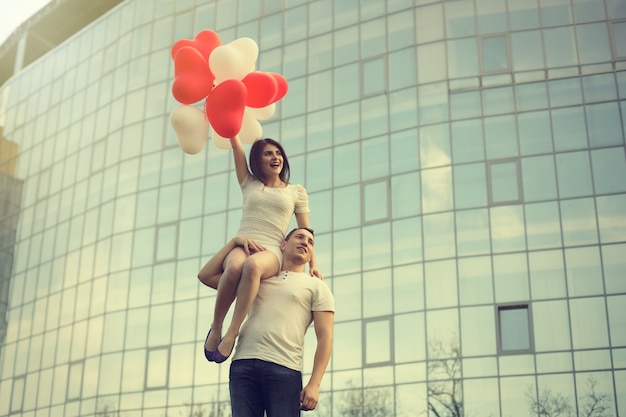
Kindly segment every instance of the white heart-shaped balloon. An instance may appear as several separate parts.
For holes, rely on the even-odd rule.
[[[196,107],[189,105],[180,105],[173,110],[170,115],[170,122],[176,134],[179,146],[185,153],[192,154],[196,154],[201,151],[204,147],[208,138],[209,122],[206,117],[204,112]]]

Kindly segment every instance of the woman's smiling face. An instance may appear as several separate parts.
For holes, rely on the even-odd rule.
[[[282,154],[279,149],[275,146],[271,144],[266,144],[263,149],[262,156],[262,165],[264,173],[268,176],[273,175],[279,175],[283,167],[283,158]]]

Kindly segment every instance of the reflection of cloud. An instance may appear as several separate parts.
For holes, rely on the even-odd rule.
[[[452,189],[452,174],[451,167],[424,170],[421,174],[422,184],[422,208],[424,213],[429,213],[433,212],[450,210],[453,208]]]
[[[497,240],[504,240],[515,239],[524,237],[524,222],[522,216],[522,211],[520,206],[503,206],[491,209],[490,218],[491,216],[491,229],[492,239]]]

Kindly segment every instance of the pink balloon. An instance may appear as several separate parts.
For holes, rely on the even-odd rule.
[[[213,87],[214,77],[201,53],[194,48],[189,46],[185,46],[178,50],[175,57],[175,74],[172,89],[172,93],[175,99],[184,104],[191,104],[199,101],[206,97]]]
[[[282,75],[275,73],[268,73],[275,79],[277,87],[276,94],[273,98],[271,102],[272,103],[276,102],[281,99],[285,96],[288,90],[288,83],[286,79]]]
[[[228,138],[234,137],[240,131],[244,112],[247,93],[246,87],[240,80],[230,79],[219,84],[210,92],[205,104],[205,111],[209,121],[217,134],[223,137]]]
[[[180,40],[175,43],[174,44],[171,50],[171,55],[174,60],[178,50],[184,47],[190,46],[199,51],[208,63],[208,58],[210,54],[215,48],[221,44],[221,41],[217,33],[211,30],[205,30],[198,33],[193,40],[185,39]]]
[[[248,74],[242,81],[247,88],[248,94],[246,102],[246,106],[256,108],[264,107],[270,104],[272,99],[276,96],[277,90],[277,84],[275,79],[267,72],[256,71]]]

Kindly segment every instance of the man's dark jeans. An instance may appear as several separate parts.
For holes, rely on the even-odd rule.
[[[263,417],[265,411],[268,417],[300,417],[300,393],[302,389],[302,376],[300,372],[269,362],[257,359],[243,359],[233,361],[230,368],[230,376],[229,385],[231,401],[232,417]]]

